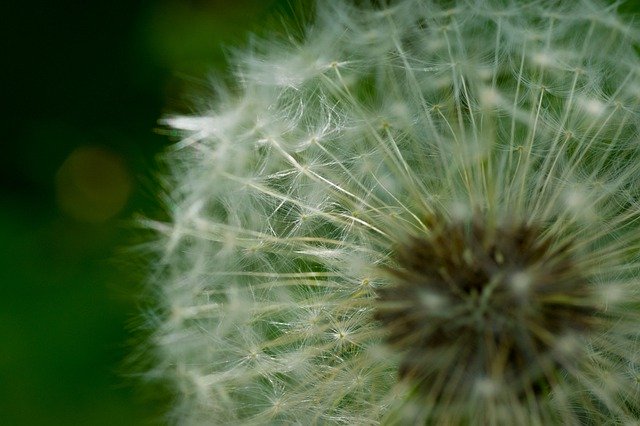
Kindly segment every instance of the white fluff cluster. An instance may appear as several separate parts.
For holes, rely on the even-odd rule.
[[[234,59],[235,87],[220,89],[196,114],[165,119],[183,138],[167,156],[171,171],[168,208],[171,222],[148,221],[159,236],[159,259],[153,278],[158,300],[154,374],[169,380],[177,394],[172,418],[181,425],[345,424],[350,425],[403,424],[465,425],[638,424],[640,417],[640,60],[637,53],[640,32],[597,1],[399,0],[384,6],[356,6],[347,1],[321,2],[301,39],[265,40]],[[448,227],[436,223],[472,223],[493,231],[516,224],[538,230],[532,243],[540,259],[515,272],[498,270],[510,255],[523,260],[528,253],[497,253],[491,260],[503,279],[460,295],[443,273],[440,278],[451,294],[422,289],[415,292],[419,300],[385,299],[380,294],[393,294],[398,273],[407,269],[396,252],[416,240],[446,240]],[[501,319],[486,306],[504,306],[492,299],[499,286],[508,286],[521,313]],[[585,283],[579,298],[543,278],[557,256],[572,268],[554,273],[554,280]],[[414,330],[417,321],[395,313],[393,303],[424,309],[425,330]],[[434,318],[478,333],[456,336],[441,328],[425,338]],[[437,259],[468,259],[465,236],[441,248],[459,247],[460,253],[438,253]],[[564,327],[553,312],[554,305],[589,315],[589,320],[562,317],[572,326]],[[416,376],[400,372],[408,354],[417,358]],[[517,390],[505,372],[526,366]],[[505,346],[505,334],[510,344],[532,350],[515,354]],[[393,334],[399,329],[413,338],[398,343]],[[513,235],[508,232],[484,231],[483,235]],[[381,321],[380,311],[392,313]],[[438,347],[426,345],[437,337]]]

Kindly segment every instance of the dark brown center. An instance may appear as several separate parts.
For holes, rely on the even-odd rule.
[[[380,290],[375,317],[387,328],[389,345],[404,353],[399,375],[446,397],[466,398],[489,382],[500,388],[503,384],[523,395],[536,395],[549,387],[580,345],[580,340],[593,324],[595,310],[589,284],[576,266],[573,244],[566,239],[555,239],[546,234],[543,227],[520,224],[504,226],[491,226],[477,219],[462,223],[437,218],[430,221],[429,230],[424,236],[414,237],[396,247],[396,266],[388,269],[393,284]]]

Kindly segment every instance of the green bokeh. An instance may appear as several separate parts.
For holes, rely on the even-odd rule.
[[[204,1],[148,1],[116,0],[107,2],[35,1],[2,6],[2,98],[4,106],[0,162],[0,240],[2,244],[0,271],[0,425],[119,425],[162,424],[162,395],[149,398],[126,376],[136,370],[124,361],[132,351],[132,327],[139,313],[141,278],[144,266],[125,251],[139,236],[130,219],[137,214],[158,215],[158,207],[154,177],[158,169],[156,157],[171,140],[157,133],[157,120],[166,112],[183,108],[182,92],[194,82],[205,82],[209,70],[225,71],[225,47],[246,43],[248,31],[261,31],[265,19],[286,3],[278,0]],[[65,209],[56,193],[81,191],[59,177],[67,173],[65,163],[75,150],[94,147],[121,161],[133,185],[125,207],[108,220],[89,220],[93,209],[102,209],[101,192],[111,190],[111,176],[103,170],[88,171],[93,183],[84,195],[74,192],[72,211]]]

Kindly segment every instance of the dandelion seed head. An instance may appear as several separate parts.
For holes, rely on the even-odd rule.
[[[167,154],[166,199],[170,221],[145,223],[158,234],[157,261],[152,276],[157,304],[152,341],[156,364],[148,376],[165,378],[177,393],[171,420],[179,424],[451,424],[532,425],[631,424],[640,418],[638,377],[640,330],[640,229],[640,95],[639,31],[612,8],[594,0],[574,2],[525,2],[486,0],[425,1],[397,0],[383,6],[358,6],[343,0],[317,3],[314,16],[299,36],[266,38],[233,55],[233,85],[220,85],[193,115],[167,117],[163,122],[182,137]]]

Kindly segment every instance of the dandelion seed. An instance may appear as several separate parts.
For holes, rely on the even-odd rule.
[[[153,339],[156,367],[150,375],[171,380],[177,396],[172,415],[178,424],[359,424],[530,425],[637,424],[640,420],[638,374],[640,343],[640,59],[637,54],[640,32],[596,0],[559,3],[476,0],[437,1],[397,0],[386,6],[356,7],[346,1],[318,2],[315,19],[302,36],[282,42],[268,38],[235,58],[237,86],[219,90],[217,103],[196,115],[171,117],[164,121],[184,137],[169,154],[171,223],[148,222],[160,234],[156,272],[160,323]]]

